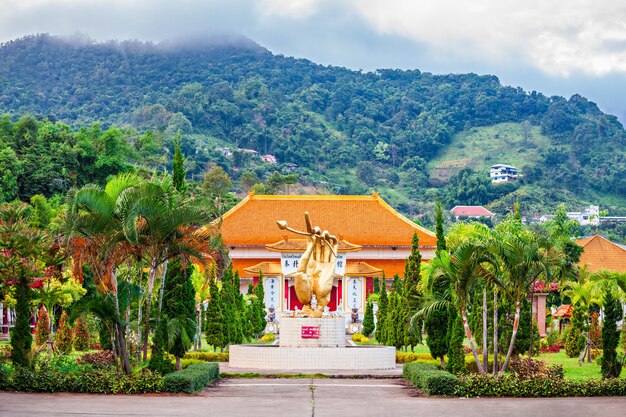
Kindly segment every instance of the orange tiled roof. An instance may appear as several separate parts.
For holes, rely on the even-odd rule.
[[[306,248],[308,243],[307,239],[284,239],[280,241],[275,243],[265,245],[266,249],[273,251],[280,252],[304,252]],[[339,240],[339,252],[352,252],[359,251],[362,247],[358,245],[353,244],[345,240]]]
[[[382,269],[374,267],[366,262],[358,261],[359,262],[348,261],[346,267],[345,276],[368,276],[368,277],[381,275]]]
[[[598,235],[578,240],[577,243],[584,248],[579,264],[580,267],[587,265],[588,272],[596,272],[602,270],[608,270],[618,272],[626,272],[626,250],[614,243]]]
[[[572,314],[573,310],[573,309],[572,305],[568,304],[564,305],[561,305],[552,316],[555,317],[559,317],[570,318]]]
[[[264,276],[278,276],[282,275],[282,269],[280,261],[265,261],[244,269],[246,273],[252,276],[258,276],[262,273]]]
[[[276,220],[286,220],[290,226],[300,230],[305,230],[304,212],[309,211],[314,226],[318,226],[341,238],[362,246],[410,246],[413,233],[418,232],[421,247],[436,247],[436,235],[399,214],[375,193],[368,196],[302,195],[257,195],[251,194],[222,216],[221,231],[224,242],[229,245],[266,245],[293,236],[291,233],[278,229]]]

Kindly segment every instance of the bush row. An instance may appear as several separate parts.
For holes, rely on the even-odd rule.
[[[458,387],[458,381],[457,377],[445,371],[438,369],[433,365],[417,363],[411,363],[403,365],[403,374],[404,378],[410,381],[413,385],[429,395],[454,395]]]
[[[219,366],[215,363],[206,363],[202,364],[194,364],[190,365],[185,369],[168,374],[164,377],[163,390],[167,392],[180,393],[178,392],[193,393],[198,392],[212,383],[219,377]]]
[[[158,374],[147,369],[143,369],[129,376],[117,374],[115,368],[101,369],[95,369],[91,366],[79,365],[76,372],[68,372],[61,369],[43,366],[33,369],[19,367],[11,369],[2,368],[0,372],[0,390],[22,391],[29,392],[64,392],[110,394],[126,394],[157,393],[162,390],[163,378]]]
[[[507,375],[496,377],[489,375],[471,374],[469,375],[461,376],[454,395],[465,397],[560,397],[611,396],[621,396],[626,395],[626,379],[594,379],[586,381],[557,380],[547,377],[543,378],[521,379],[513,375]]]
[[[202,360],[208,362],[228,362],[229,358],[229,354],[226,352],[221,353],[217,352],[201,352],[195,351],[197,352],[188,352],[184,355],[183,359],[195,359]]]

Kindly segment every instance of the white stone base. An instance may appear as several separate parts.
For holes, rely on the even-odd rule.
[[[395,348],[384,346],[367,346],[332,348],[292,347],[286,347],[262,345],[234,345],[229,347],[229,365],[234,368],[274,370],[360,370],[391,369],[395,368]]]
[[[307,318],[296,318],[292,317],[288,318],[283,317],[280,323],[280,332],[279,345],[282,347],[322,347],[326,348],[333,347],[345,347],[345,319],[341,317]],[[319,326],[319,338],[312,338],[310,339],[302,338],[301,331],[303,326]]]

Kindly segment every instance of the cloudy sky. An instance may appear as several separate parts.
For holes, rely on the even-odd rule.
[[[39,0],[0,0],[0,42],[30,34],[45,32],[59,35],[86,34],[96,39],[124,39],[159,40],[202,33],[240,33],[256,41],[275,53],[307,58],[318,63],[367,70],[379,68],[415,68],[436,73],[467,72],[497,75],[503,83],[553,95],[569,96],[579,93],[598,103],[603,110],[617,115],[626,122],[626,1],[622,0],[421,0]]]

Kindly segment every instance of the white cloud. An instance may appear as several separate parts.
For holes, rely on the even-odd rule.
[[[316,13],[322,1],[318,0],[261,0],[259,3],[259,7],[262,14],[270,16],[289,17],[299,19],[310,17]]]
[[[578,72],[601,76],[613,72],[626,73],[626,2],[619,0],[592,1],[588,0],[527,0],[522,3],[516,0],[474,0],[470,1],[440,0],[427,3],[413,0],[351,0],[352,4],[376,30],[382,33],[400,35],[428,45],[441,53],[451,54],[461,57],[474,57],[495,62],[506,60],[518,61],[522,59],[526,65],[534,66],[549,74],[565,76]]]

